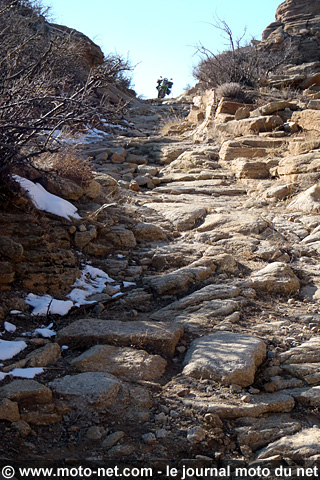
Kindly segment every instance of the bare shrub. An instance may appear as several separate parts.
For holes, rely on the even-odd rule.
[[[240,102],[249,103],[253,103],[254,97],[247,92],[245,90],[241,84],[234,82],[229,83],[225,83],[218,86],[216,90],[216,94],[218,99],[225,97],[236,100]]]
[[[227,40],[228,46],[226,51],[219,53],[214,53],[200,43],[196,48],[196,53],[200,56],[200,60],[193,70],[194,77],[206,87],[214,88],[225,83],[238,83],[250,87],[254,87],[258,85],[260,77],[266,77],[269,72],[279,70],[279,67],[284,64],[286,60],[290,55],[291,50],[289,44],[283,53],[266,52],[259,47],[259,42],[252,39],[250,43],[242,44],[246,32],[246,28],[239,39],[235,40],[231,29],[227,23],[217,16],[212,26],[221,31],[223,35]]]
[[[0,61],[0,180],[4,187],[10,182],[4,179],[10,174],[10,165],[22,162],[31,162],[34,157],[44,152],[53,152],[59,148],[57,142],[52,142],[53,134],[57,129],[61,130],[66,125],[69,129],[88,124],[94,127],[103,118],[109,121],[118,116],[125,104],[111,105],[105,95],[105,89],[114,84],[125,87],[129,80],[127,75],[132,69],[127,59],[112,54],[105,57],[102,63],[89,71],[81,50],[78,52],[72,33],[50,27],[43,15],[42,5],[32,0],[2,0],[0,8],[0,30],[1,34]]]

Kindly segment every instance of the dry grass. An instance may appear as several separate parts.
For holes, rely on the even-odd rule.
[[[67,150],[68,151],[53,154],[47,157],[46,160],[47,165],[56,172],[60,176],[71,180],[81,186],[85,186],[89,184],[93,178],[92,165],[89,160],[81,158],[81,156],[72,152]]]
[[[162,136],[181,134],[190,129],[190,126],[184,117],[174,116],[162,120],[161,124],[160,125],[159,134]]]

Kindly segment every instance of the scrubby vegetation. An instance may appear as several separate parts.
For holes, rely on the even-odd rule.
[[[267,52],[259,46],[259,42],[254,40],[250,42],[245,42],[246,28],[239,39],[235,39],[232,31],[227,22],[217,17],[212,25],[216,29],[220,30],[227,41],[227,50],[220,53],[215,53],[200,43],[197,47],[197,53],[200,57],[200,61],[195,67],[193,71],[193,76],[207,88],[214,88],[220,85],[228,83],[237,83],[249,87],[256,87],[261,79],[267,76],[271,72],[281,72],[281,66],[286,63],[291,51],[290,46],[287,47],[285,52]]]
[[[127,88],[130,84],[129,74],[131,67],[128,60],[116,55],[111,54],[99,60],[93,65],[88,62],[83,51],[83,42],[79,41],[79,33],[50,24],[46,20],[47,13],[38,2],[31,0],[2,0],[0,12],[0,30],[1,34],[0,57],[0,128],[1,132],[0,153],[1,162],[0,167],[0,200],[6,198],[10,181],[8,177],[15,163],[30,161],[40,153],[60,149],[56,142],[54,146],[51,141],[54,131],[63,127],[74,128],[78,125],[92,124],[102,118],[111,120],[119,106],[112,106],[106,98],[106,87],[116,83],[120,88]]]

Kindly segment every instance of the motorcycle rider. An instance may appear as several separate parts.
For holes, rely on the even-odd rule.
[[[161,75],[160,77],[157,81],[157,85],[156,89],[158,90],[158,93],[162,87],[163,88],[165,89],[165,95],[169,95],[171,93],[171,89],[173,85],[173,82],[171,77],[170,82],[167,77],[163,78]]]

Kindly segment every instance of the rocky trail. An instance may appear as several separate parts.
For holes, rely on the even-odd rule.
[[[225,98],[218,103],[212,94],[193,100],[189,97],[163,102],[137,102],[129,111],[130,126],[102,139],[83,146],[82,156],[92,159],[96,177],[86,189],[72,182],[48,178],[44,187],[76,204],[81,219],[69,221],[30,209],[30,213],[1,213],[0,250],[5,259],[0,271],[3,321],[18,327],[13,331],[6,327],[0,339],[27,344],[12,358],[3,359],[0,388],[1,459],[53,463],[103,465],[113,461],[119,464],[149,466],[165,472],[165,467],[263,467],[271,469],[275,466],[315,468],[320,462],[320,424],[318,412],[320,393],[320,316],[318,308],[320,278],[319,261],[319,146],[312,133],[320,123],[318,106],[283,100],[272,95],[254,110]],[[50,294],[63,300],[86,263],[100,269],[115,280],[89,299],[95,303],[73,308],[67,315],[34,316],[25,302],[25,293]],[[9,374],[14,369],[44,368],[34,379]],[[24,334],[49,325],[56,335]]]

